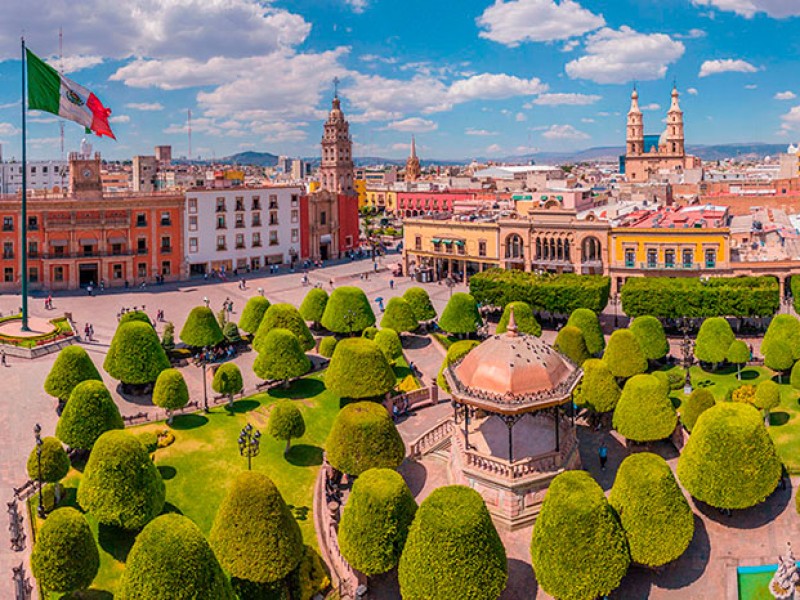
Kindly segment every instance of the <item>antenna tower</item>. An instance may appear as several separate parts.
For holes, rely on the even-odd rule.
[[[191,138],[192,134],[191,115],[191,109],[187,110],[188,115],[188,119],[187,123],[188,127],[188,159],[191,163],[192,155],[192,143]]]

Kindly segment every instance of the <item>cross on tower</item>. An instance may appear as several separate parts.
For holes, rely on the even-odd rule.
[[[338,84],[340,83],[340,79],[336,75],[333,80],[334,88],[334,97],[338,99]]]

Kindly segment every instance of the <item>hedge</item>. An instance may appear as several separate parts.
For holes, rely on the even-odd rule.
[[[304,546],[300,528],[278,489],[269,477],[259,472],[245,471],[238,474],[219,507],[209,537],[209,541],[222,567],[233,577],[255,583],[272,583],[282,580],[297,567],[304,554]]]
[[[86,351],[83,347],[76,345],[70,345],[60,351],[44,383],[45,392],[63,402],[67,401],[75,386],[84,381],[89,380],[102,381],[102,377]]]
[[[384,327],[376,333],[373,341],[383,353],[389,363],[392,363],[399,358],[403,356],[403,350],[401,342],[397,332],[393,329]]]
[[[776,488],[781,478],[782,466],[772,441],[756,408],[746,404],[726,402],[715,405],[701,414],[678,460],[677,473],[682,485],[695,498],[717,508],[728,509],[744,509],[763,502]]]
[[[609,412],[614,410],[622,393],[613,375],[606,364],[602,360],[592,358],[585,361],[582,366],[584,374],[579,387],[575,395],[575,403],[580,406],[584,406],[597,413]]]
[[[635,317],[629,327],[636,338],[642,351],[647,359],[655,361],[660,360],[669,354],[670,348],[661,322],[655,317],[648,315]]]
[[[89,380],[79,384],[75,387],[65,408],[60,417],[56,427],[56,437],[69,447],[87,451],[91,450],[100,436],[107,431],[124,428],[124,424],[118,408],[104,384],[99,381]]]
[[[376,325],[375,315],[365,294],[360,288],[351,286],[343,286],[335,289],[331,294],[326,305],[321,322],[322,326],[334,333],[345,334],[359,333],[368,327]]]
[[[446,355],[439,370],[436,381],[438,386],[450,394],[450,388],[444,374],[446,368],[468,354],[474,348],[481,344],[474,340],[463,340],[453,343],[448,349]]]
[[[466,334],[476,332],[478,327],[482,325],[482,319],[479,313],[475,298],[469,294],[459,292],[452,295],[444,309],[439,319],[438,324],[443,331],[454,334]]]
[[[765,356],[770,345],[774,343],[781,343],[788,347],[791,351],[793,360],[800,360],[800,321],[792,315],[784,314],[774,316],[765,334],[761,344],[761,355]]]
[[[243,310],[238,323],[240,329],[252,335],[256,333],[266,312],[271,304],[268,299],[259,295],[250,298],[247,302]]]
[[[497,334],[506,333],[510,318],[512,308],[518,333],[532,335],[537,337],[541,336],[542,328],[536,319],[530,306],[524,302],[510,302],[505,307],[497,326],[496,331]]]
[[[188,346],[198,348],[213,347],[219,344],[225,339],[219,322],[210,308],[203,306],[199,306],[193,308],[190,312],[179,335],[182,342]]]
[[[700,317],[768,317],[776,313],[780,305],[778,281],[771,277],[743,277],[729,278],[715,277],[703,281],[698,278],[638,277],[628,279],[622,288],[621,297],[623,311],[630,317],[649,315],[661,318]]]
[[[188,517],[171,513],[160,516],[147,525],[137,537],[128,555],[119,586],[114,597],[117,600],[150,600],[154,598],[236,600],[229,582],[209,544],[198,527]]]
[[[660,567],[680,557],[688,547],[694,534],[694,516],[669,466],[663,458],[650,452],[644,452],[627,456],[621,463],[609,496],[609,503],[616,510],[628,540],[632,562],[652,568]]]
[[[114,378],[125,384],[141,385],[155,382],[159,374],[164,370],[170,367],[170,363],[153,327],[138,321],[131,321],[118,327],[109,347],[104,363],[104,369]]]
[[[153,392],[152,397],[153,404],[170,412],[185,407],[188,403],[190,398],[188,387],[180,370],[174,368],[170,368],[161,372],[156,381]]]
[[[321,338],[319,344],[319,349],[318,351],[320,355],[327,358],[331,358],[337,344],[337,339],[333,336],[328,336]]]
[[[417,510],[417,505],[412,494],[401,475],[390,469],[369,469],[356,480],[342,514],[338,535],[338,540],[342,554],[351,566],[369,576],[384,573],[397,566],[408,535],[408,531]]]
[[[370,468],[397,468],[405,458],[405,445],[392,419],[383,405],[371,402],[358,402],[347,405],[337,414],[325,444],[328,462],[335,468],[350,475],[358,476]]]
[[[396,377],[384,354],[374,341],[363,338],[348,338],[338,342],[324,377],[326,388],[342,398],[353,398],[357,399],[381,397],[393,389],[396,383]]]
[[[42,439],[41,451],[41,461],[38,458],[36,445],[32,450],[27,461],[27,469],[28,477],[32,480],[36,480],[40,479],[39,466],[41,462],[41,480],[48,483],[56,483],[66,476],[70,469],[71,463],[69,458],[60,441],[54,437],[46,437]]]
[[[722,317],[712,317],[704,320],[700,327],[695,343],[694,350],[695,357],[702,362],[714,364],[725,362],[730,347],[735,340],[735,336],[727,320]]]
[[[505,589],[508,577],[506,553],[483,499],[476,491],[464,486],[453,485],[436,488],[421,504],[412,523],[399,564],[398,577],[403,600],[496,600]]]
[[[104,433],[97,441],[91,453],[78,487],[77,499],[81,507],[88,511],[100,523],[130,530],[139,529],[159,515],[165,504],[165,485],[159,472],[144,446],[130,432],[114,430]]]
[[[578,328],[570,325],[566,325],[559,330],[553,345],[553,348],[567,357],[579,367],[590,357],[582,331]]]
[[[315,347],[316,343],[304,319],[293,305],[286,303],[272,304],[265,314],[253,340],[253,348],[260,353],[265,351],[267,335],[274,329],[279,328],[288,330],[296,336],[303,352],[309,351]]]
[[[670,436],[674,430],[677,423],[677,416],[669,398],[665,393],[658,379],[652,375],[644,374],[638,374],[627,381],[613,415],[613,427],[622,435],[628,439],[637,442],[649,442],[664,439]]]
[[[587,349],[592,356],[597,356],[601,355],[606,345],[604,335],[597,314],[589,309],[579,308],[572,312],[567,322],[567,325],[577,327],[583,335]]]
[[[765,422],[768,422],[769,412],[780,405],[781,399],[781,393],[780,386],[774,381],[768,379],[760,382],[756,387],[755,395],[753,401],[753,405],[758,409],[764,411],[765,417]]]
[[[279,328],[273,328],[264,337],[261,344],[261,351],[254,362],[253,369],[256,375],[265,380],[279,380],[285,382],[289,380],[306,374],[311,368],[311,362],[303,351],[297,336],[287,329]]]
[[[603,359],[615,377],[625,379],[646,371],[648,364],[635,336],[629,329],[620,329],[613,332],[609,339],[607,347],[604,354]]]
[[[503,307],[510,302],[521,301],[528,303],[534,311],[545,311],[566,315],[579,308],[586,308],[598,313],[604,310],[608,302],[610,287],[610,278],[592,275],[562,274],[558,275],[550,274],[539,275],[516,270],[506,270],[495,268],[474,275],[469,279],[470,292],[481,305],[490,305]]]
[[[284,456],[289,453],[292,438],[298,438],[303,436],[306,429],[305,422],[301,413],[294,403],[288,400],[284,400],[276,403],[272,408],[269,414],[268,427],[268,434],[276,440],[285,441],[286,445],[284,451]]]
[[[418,322],[423,322],[432,320],[436,318],[437,314],[435,309],[426,290],[419,287],[409,287],[402,296],[410,306]]]
[[[557,475],[550,484],[540,513],[533,527],[531,546],[531,559],[537,582],[543,590],[552,596],[566,600],[588,600],[607,595],[617,588],[628,570],[630,560],[626,537],[621,526],[600,487],[586,471],[569,471]]]
[[[312,322],[314,326],[318,326],[322,320],[323,315],[329,298],[328,294],[324,289],[315,287],[308,291],[299,308],[299,312],[305,321]]]
[[[412,332],[419,327],[419,323],[409,303],[400,296],[389,299],[380,323],[381,328],[389,328],[399,333],[408,332]]]
[[[688,398],[684,400],[680,407],[680,415],[681,421],[687,431],[692,432],[697,420],[702,413],[715,405],[715,399],[712,393],[708,390],[704,388],[699,388],[692,391]]]

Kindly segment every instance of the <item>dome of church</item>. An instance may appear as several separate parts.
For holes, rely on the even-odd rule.
[[[659,139],[659,147],[660,147],[667,144],[667,130],[664,130],[660,136]]]

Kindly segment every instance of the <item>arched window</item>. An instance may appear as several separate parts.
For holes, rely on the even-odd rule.
[[[568,239],[564,239],[564,260],[568,262],[572,261],[571,260],[570,253],[570,243]]]
[[[536,260],[542,260],[542,246],[541,239],[537,237],[536,240]]]
[[[506,258],[515,259],[520,259],[524,258],[524,247],[522,238],[516,234],[511,234],[506,241]]]

